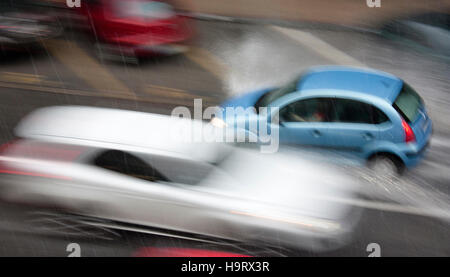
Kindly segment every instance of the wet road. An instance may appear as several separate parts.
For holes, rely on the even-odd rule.
[[[205,106],[218,104],[227,97],[262,87],[283,84],[312,65],[341,64],[372,67],[398,75],[417,89],[425,100],[435,124],[435,132],[426,161],[398,182],[377,182],[366,188],[360,199],[353,199],[348,203],[366,209],[351,245],[337,251],[319,255],[338,255],[367,256],[366,245],[375,242],[381,246],[382,255],[450,255],[449,219],[450,215],[450,159],[450,113],[448,109],[450,88],[448,78],[450,72],[449,63],[430,54],[409,49],[399,42],[386,40],[377,34],[351,31],[307,28],[294,29],[263,25],[208,21],[192,21],[197,34],[190,51],[180,56],[153,58],[135,65],[98,59],[89,37],[82,34],[67,33],[64,37],[47,42],[42,50],[24,55],[3,55],[0,61],[0,141],[5,142],[13,138],[13,128],[24,115],[39,107],[54,105],[86,105],[127,109],[167,114],[177,105],[192,106],[194,98],[202,98]],[[68,256],[65,248],[70,241],[80,243],[83,256],[130,256],[140,247],[159,245],[179,246],[193,243],[153,236],[123,233],[121,238],[110,241],[38,236],[20,231],[26,229],[27,222],[20,219],[31,211],[4,204],[0,209],[0,255]],[[312,253],[290,252],[277,248],[276,255],[313,255]],[[253,252],[262,255],[268,253]]]

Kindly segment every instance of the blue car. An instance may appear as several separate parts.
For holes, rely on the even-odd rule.
[[[240,123],[250,133],[253,121],[268,120],[269,133],[278,127],[279,143],[299,145],[330,150],[362,162],[377,170],[401,173],[407,168],[414,167],[423,157],[432,133],[432,122],[427,113],[424,102],[415,90],[402,80],[390,74],[373,70],[338,66],[315,67],[281,88],[269,88],[246,94],[229,100],[222,104],[224,110],[220,121],[223,125],[236,126]],[[235,113],[227,113],[226,108],[237,108],[238,106],[251,112],[237,118]],[[259,113],[261,107],[269,107],[270,113]],[[278,124],[272,122],[273,116],[279,116]],[[255,136],[259,136],[257,129]]]

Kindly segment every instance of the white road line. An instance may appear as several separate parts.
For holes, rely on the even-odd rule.
[[[276,26],[271,25],[269,28],[280,33],[289,38],[303,45],[316,53],[321,56],[338,64],[343,65],[347,65],[361,67],[367,67],[367,66],[354,58],[341,51],[329,44],[318,38],[310,33],[294,29]]]

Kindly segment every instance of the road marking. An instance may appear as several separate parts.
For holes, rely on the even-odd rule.
[[[367,66],[354,58],[341,51],[310,33],[294,29],[276,26],[271,25],[269,28],[284,35],[285,36],[305,46],[319,55],[338,64],[343,65],[355,66],[360,67],[367,67]]]
[[[2,81],[19,83],[36,84],[40,84],[45,78],[44,76],[40,75],[12,72],[1,72],[0,77]]]
[[[126,95],[130,97],[136,96],[126,85],[119,80],[110,72],[101,65],[98,61],[91,57],[74,42],[63,40],[51,40],[45,42],[44,45],[48,51],[62,63],[68,67],[72,72],[85,81],[93,88],[104,93],[112,93]]]
[[[75,89],[67,89],[62,87],[61,83],[46,80],[47,76],[10,72],[0,72],[0,87],[42,92],[49,93],[72,95],[86,96],[103,97],[128,100],[137,100],[147,102],[162,104],[168,104],[189,106],[193,106],[193,98],[201,98],[205,104],[215,105],[217,101],[215,98],[209,96],[199,95],[185,90],[155,85],[149,85],[141,90],[148,95],[139,96],[124,94],[118,94]]]
[[[48,80],[47,76],[41,75],[24,73],[12,72],[1,72],[0,75],[0,81],[3,82],[15,83],[33,85],[52,87],[61,87],[61,83],[60,82],[52,81]]]
[[[153,95],[157,95],[172,98],[183,98],[187,96],[193,96],[184,90],[154,85],[148,85],[146,89],[145,88],[145,92]]]
[[[19,89],[33,91],[49,93],[65,94],[70,95],[91,96],[102,96],[101,94],[97,94],[94,92],[85,91],[81,90],[68,89],[57,87],[51,87],[39,86],[22,83],[16,83],[4,82],[0,81],[0,87],[5,88]],[[116,98],[117,96],[115,97],[112,95],[110,96]]]
[[[204,49],[192,46],[191,46],[189,50],[184,54],[187,58],[214,75],[217,79],[222,80],[228,74],[229,70],[228,66],[220,59],[208,51]]]
[[[152,85],[148,85],[144,90],[144,92],[154,97],[156,96],[161,98],[177,100],[186,101],[192,102],[191,105],[193,104],[193,98],[200,98],[204,101],[213,103],[217,100],[214,98],[209,96],[199,95],[192,92],[189,92],[185,90],[166,87],[162,86]]]
[[[19,89],[23,90],[50,93],[70,95],[84,96],[91,97],[98,97],[116,99],[138,101],[156,104],[182,105],[185,106],[192,107],[194,103],[192,99],[194,98],[194,94],[190,94],[186,91],[186,95],[189,95],[193,98],[189,99],[179,99],[172,97],[167,97],[166,92],[160,89],[158,93],[153,93],[147,95],[135,96],[136,95],[118,94],[105,92],[89,91],[85,90],[69,89],[58,87],[49,87],[32,85],[24,83],[16,83],[4,82],[0,81],[0,87],[6,88]],[[217,105],[216,101],[212,98],[200,96],[197,98],[202,98],[205,105]],[[160,97],[155,97],[155,94]]]

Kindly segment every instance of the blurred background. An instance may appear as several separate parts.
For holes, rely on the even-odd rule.
[[[145,8],[130,0],[81,0],[81,7],[68,8],[65,0],[0,0],[0,144],[14,139],[13,129],[21,118],[37,108],[56,105],[84,105],[169,114],[175,106],[193,107],[195,98],[202,98],[204,108],[219,104],[229,97],[260,88],[284,84],[311,66],[336,64],[369,67],[389,72],[403,79],[416,89],[424,99],[434,123],[434,134],[426,160],[399,183],[375,183],[353,204],[365,209],[351,244],[339,250],[319,254],[330,256],[368,256],[366,246],[371,243],[381,244],[383,256],[450,256],[449,220],[450,216],[450,108],[450,0],[381,0],[380,8],[369,8],[365,0],[190,0],[146,1]],[[25,217],[29,215],[30,209],[2,203],[0,207],[0,256],[67,256],[66,245],[74,241],[69,237],[56,237],[25,234],[19,231],[27,228]],[[125,233],[113,240],[85,239],[81,242],[84,256],[121,256],[144,255],[146,246],[189,247],[193,244],[179,239],[129,233]],[[314,253],[290,252],[279,249],[276,255],[320,255]],[[249,255],[261,253],[231,247],[225,250]],[[197,248],[216,249],[216,246],[195,244]],[[291,29],[297,30],[295,37],[289,34]]]

